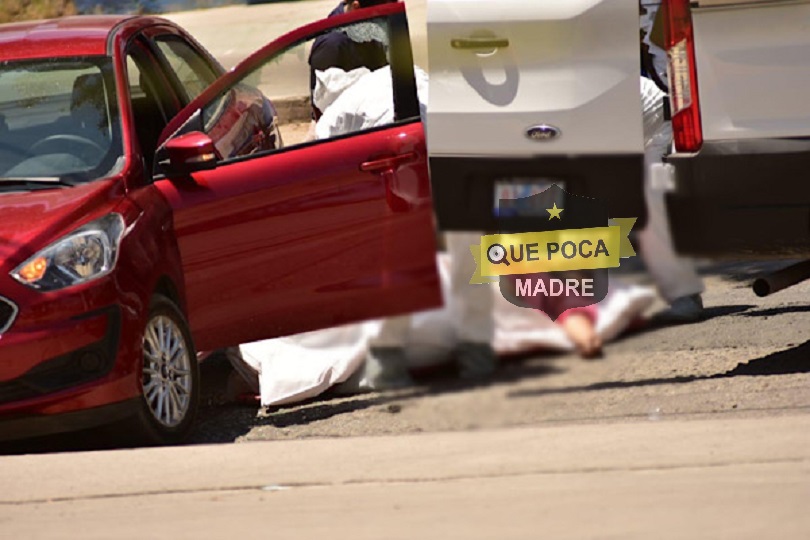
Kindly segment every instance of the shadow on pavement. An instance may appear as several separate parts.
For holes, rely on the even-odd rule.
[[[751,280],[761,275],[773,272],[801,261],[799,260],[752,260],[754,261],[727,261],[698,264],[698,273],[703,276],[712,275],[718,275],[729,281],[743,282]]]
[[[327,399],[321,398],[297,403],[288,407],[277,407],[268,409],[261,415],[256,414],[261,410],[257,405],[229,405],[222,408],[211,416],[202,421],[189,442],[193,444],[231,443],[250,432],[254,427],[269,426],[281,429],[297,425],[305,425],[337,416],[374,407],[389,405],[406,397],[401,394],[375,394],[361,399],[335,398]]]
[[[508,397],[534,397],[544,395],[562,394],[613,389],[620,389],[661,385],[690,383],[697,381],[728,378],[742,376],[765,376],[810,373],[810,340],[798,346],[739,364],[736,368],[726,372],[712,375],[694,376],[681,376],[662,378],[643,379],[631,381],[609,381],[580,386],[529,390],[521,390],[510,393]]]
[[[342,396],[331,390],[309,400],[276,407],[269,407],[261,413],[259,405],[216,404],[216,398],[201,410],[199,426],[191,440],[191,444],[230,443],[259,426],[271,426],[280,429],[293,426],[301,426],[357,411],[378,408],[383,412],[395,414],[400,410],[402,402],[432,395],[468,391],[477,387],[563,372],[562,368],[544,363],[544,359],[560,358],[559,354],[528,354],[514,355],[503,358],[500,367],[493,376],[485,380],[473,381],[460,379],[454,364],[448,363],[417,370],[413,375],[418,386],[402,390]],[[221,380],[221,374],[209,383],[213,385],[217,380]],[[203,379],[212,374],[203,371]],[[224,368],[217,366],[217,371]]]
[[[109,437],[103,428],[45,436],[22,440],[4,441],[0,443],[0,455],[14,455],[71,452],[109,450],[127,448],[132,447]]]
[[[745,312],[740,314],[741,316],[750,317],[768,317],[791,313],[810,313],[810,305],[789,305],[773,308],[762,309],[758,310]]]
[[[259,404],[236,404],[227,395],[227,381],[233,371],[229,363],[222,356],[215,356],[201,364],[201,405],[195,430],[188,444],[230,443],[259,426],[285,427],[308,424],[361,410],[379,407],[382,412],[397,413],[398,402],[432,395],[468,391],[478,387],[561,373],[565,368],[544,361],[558,359],[565,354],[543,351],[532,352],[503,358],[498,370],[492,377],[482,381],[467,381],[459,379],[454,365],[450,363],[417,371],[413,376],[419,385],[415,388],[391,392],[362,394],[349,397],[327,392],[311,400],[269,409],[260,414]],[[508,397],[521,397],[685,383],[702,380],[742,376],[767,376],[810,372],[810,341],[793,348],[740,364],[732,371],[706,376],[682,376],[625,381],[609,381],[565,388],[522,390],[510,393]],[[14,454],[98,450],[122,447],[100,430],[0,444],[0,454]],[[768,317],[786,313],[810,312],[810,306],[794,305],[751,311],[754,305],[731,305],[706,308],[702,321],[726,316]],[[664,317],[653,317],[648,323],[624,335],[622,339],[661,329],[675,324]]]
[[[756,307],[755,305],[742,304],[740,305],[733,305],[709,307],[703,310],[703,315],[699,320],[691,321],[679,321],[670,319],[667,312],[668,311],[664,310],[655,314],[638,325],[632,326],[616,339],[615,342],[619,342],[630,338],[639,336],[648,333],[670,327],[697,324],[713,319],[728,316],[744,315],[749,310]]]
[[[685,322],[669,319],[667,309],[657,313],[649,319],[646,329],[650,330],[654,330],[669,326],[701,323],[713,319],[733,315],[741,314],[757,306],[748,304],[737,305],[717,306],[704,308],[701,319]]]

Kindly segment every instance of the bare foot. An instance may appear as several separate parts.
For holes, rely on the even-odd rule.
[[[575,345],[580,355],[584,358],[594,358],[600,355],[602,351],[602,342],[595,330],[594,324],[588,316],[577,313],[572,313],[563,320],[562,325],[566,333]]]

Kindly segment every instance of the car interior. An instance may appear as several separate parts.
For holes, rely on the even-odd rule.
[[[111,117],[116,112],[114,94],[107,89],[103,74],[83,72],[75,75],[70,95],[39,92],[35,85],[15,92],[20,99],[0,104],[0,111],[4,112],[0,127],[0,175],[13,178],[60,177],[72,175],[98,177],[110,170],[121,156],[120,139]],[[22,77],[14,77],[18,82]]]
[[[141,72],[138,77],[138,88],[131,88],[131,102],[136,133],[144,159],[145,171],[151,171],[158,139],[167,122],[166,116],[163,112],[156,89]]]

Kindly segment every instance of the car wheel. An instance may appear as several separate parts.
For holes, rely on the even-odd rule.
[[[169,444],[181,442],[188,436],[195,418],[199,402],[199,372],[194,347],[185,318],[175,304],[164,296],[156,295],[153,299],[142,339],[142,359],[141,374],[142,396],[141,407],[137,418],[139,434],[144,441],[151,444]]]

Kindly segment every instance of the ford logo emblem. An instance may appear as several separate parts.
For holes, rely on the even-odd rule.
[[[561,136],[561,130],[558,128],[550,125],[542,124],[540,125],[536,125],[531,127],[526,130],[526,135],[530,140],[537,141],[549,141]]]

